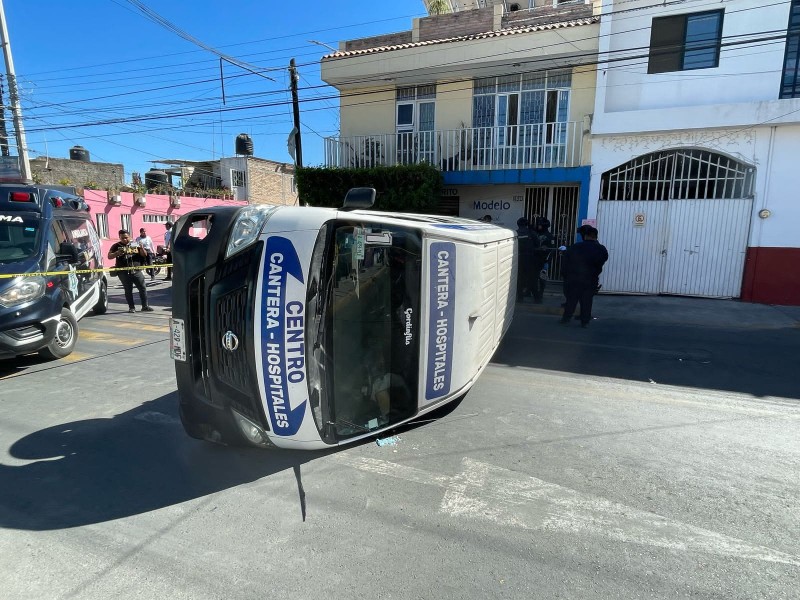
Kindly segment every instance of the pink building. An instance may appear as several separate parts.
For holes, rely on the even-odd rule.
[[[118,230],[127,229],[134,238],[138,236],[140,227],[144,227],[156,246],[163,245],[166,222],[170,221],[174,223],[179,217],[194,210],[223,205],[228,206],[245,206],[249,202],[243,201],[190,197],[183,196],[174,198],[165,195],[147,194],[135,201],[133,193],[123,192],[110,201],[107,191],[85,189],[83,195],[90,208],[98,233],[101,237],[103,256],[107,256],[110,246],[118,240]]]

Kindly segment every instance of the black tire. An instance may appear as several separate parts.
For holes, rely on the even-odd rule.
[[[157,276],[160,272],[161,271],[161,267],[156,265],[158,264],[156,263],[151,270],[153,274],[153,276]]]
[[[61,317],[57,327],[56,334],[49,344],[38,352],[43,357],[49,359],[60,359],[70,354],[73,350],[77,342],[78,336],[78,325],[74,315],[68,308],[63,308],[61,312]]]
[[[101,315],[106,313],[108,309],[108,301],[107,284],[105,279],[101,279],[100,284],[100,296],[97,303],[93,308],[93,314],[97,315]]]

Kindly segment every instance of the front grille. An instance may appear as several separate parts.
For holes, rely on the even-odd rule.
[[[188,324],[187,341],[190,346],[190,354],[192,362],[193,379],[202,385],[204,401],[216,406],[222,406],[210,393],[209,380],[209,363],[206,324],[204,317],[206,300],[205,296],[206,292],[205,277],[201,275],[191,281],[188,287]]]
[[[246,336],[242,328],[248,321],[247,308],[248,287],[241,287],[219,298],[215,309],[217,330],[214,335],[214,339],[221,341],[228,330],[235,334],[239,342],[238,348],[231,351],[223,348],[219,353],[219,362],[216,372],[220,380],[230,386],[244,393],[248,393],[249,373],[248,375],[247,357],[249,350],[246,344]]]
[[[219,266],[216,273],[211,298],[215,305],[208,308],[213,311],[213,326],[210,332],[214,346],[211,356],[213,361],[213,371],[217,381],[225,388],[225,397],[229,406],[241,414],[264,425],[264,418],[261,413],[255,373],[252,364],[254,350],[251,346],[255,335],[252,331],[253,318],[250,294],[253,288],[247,283],[255,280],[259,265],[256,257],[260,256],[263,247],[260,242],[241,252]],[[232,351],[223,348],[223,338],[229,330],[238,338],[239,347]]]

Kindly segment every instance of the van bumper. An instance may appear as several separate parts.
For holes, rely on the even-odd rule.
[[[52,302],[44,302],[40,299],[30,307],[3,309],[0,315],[0,359],[7,359],[17,356],[36,352],[49,344],[55,336],[61,314],[61,310],[54,311]]]

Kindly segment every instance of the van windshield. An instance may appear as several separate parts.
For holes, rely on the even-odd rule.
[[[36,216],[30,216],[17,213],[10,214],[0,214],[0,264],[16,263],[36,256],[39,241],[40,219]]]
[[[334,221],[321,234],[314,254],[320,267],[320,280],[310,287],[309,314],[315,316],[311,326],[317,328],[313,336],[317,341],[311,354],[310,377],[312,404],[319,427],[324,413],[325,424],[333,427],[332,435],[336,439],[351,437],[409,418],[416,413],[419,363],[419,314],[422,258],[420,232],[413,229],[387,225],[352,221]]]

